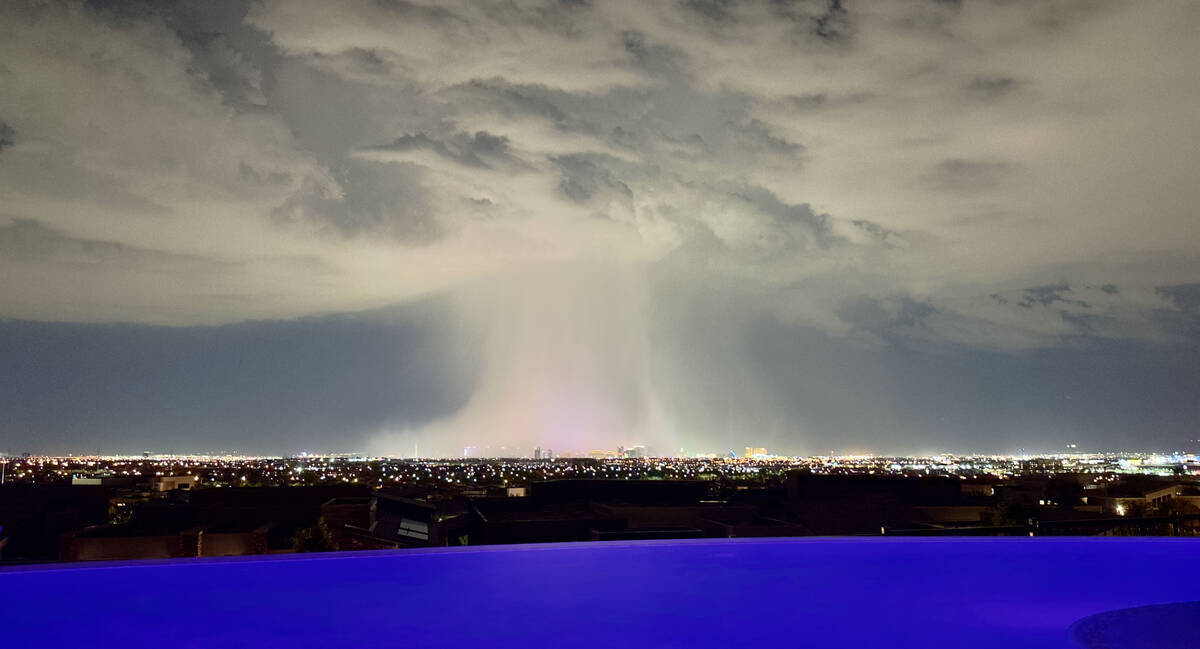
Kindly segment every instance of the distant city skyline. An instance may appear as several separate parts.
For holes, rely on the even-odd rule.
[[[276,456],[161,456],[27,457],[6,459],[0,466],[3,483],[102,485],[104,480],[133,481],[147,478],[199,487],[224,486],[277,486],[348,483],[379,487],[393,484],[448,483],[464,487],[495,487],[558,479],[654,480],[737,479],[777,479],[795,470],[812,475],[840,475],[912,477],[949,476],[967,479],[1000,480],[1022,477],[1055,477],[1100,483],[1116,481],[1116,476],[1144,476],[1189,481],[1200,475],[1199,454],[1085,453],[1034,455],[963,455],[946,453],[933,456],[883,456],[871,455],[792,457],[780,456],[616,457],[610,456],[541,458],[521,457],[481,458],[399,458],[354,456],[345,454]]]

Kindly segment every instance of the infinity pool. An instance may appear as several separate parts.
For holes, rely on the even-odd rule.
[[[1200,599],[1200,543],[1189,539],[1033,538],[970,539],[874,538],[870,539],[750,539],[527,545],[194,560],[49,565],[0,570],[0,644],[6,647],[128,647],[148,643],[170,647],[513,647],[855,647],[1054,648],[1068,647],[1067,628],[1080,618],[1115,609]]]

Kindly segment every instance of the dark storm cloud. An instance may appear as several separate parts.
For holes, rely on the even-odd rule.
[[[920,302],[905,298],[901,302],[899,311],[896,318],[896,324],[903,326],[919,326],[924,319],[934,313],[935,309],[928,303]]]
[[[543,87],[509,85],[501,80],[476,80],[471,82],[447,89],[443,93],[454,101],[478,102],[481,107],[499,111],[506,115],[530,115],[545,118],[561,128],[570,128],[572,119],[555,105],[552,97],[563,94]]]
[[[228,104],[241,107],[261,105],[265,102],[262,92],[262,66],[273,62],[278,55],[267,36],[249,28],[242,23],[254,0],[173,0],[169,2],[156,2],[152,0],[88,0],[87,4],[100,18],[126,24],[152,16],[159,18],[176,36],[192,55],[188,71],[203,78],[221,93]]]
[[[466,133],[458,133],[444,140],[434,139],[424,134],[410,134],[399,137],[390,144],[364,147],[362,151],[379,152],[395,152],[400,153],[417,150],[429,150],[451,161],[470,167],[492,169],[498,166],[528,168],[528,165],[510,152],[508,138],[491,134],[480,130],[473,135]]]
[[[215,33],[194,33],[189,35],[183,41],[193,53],[193,64],[198,72],[204,74],[207,80],[222,92],[226,101],[235,106],[242,105],[261,106],[265,104],[265,98],[262,92],[261,71],[235,48],[223,34]]]
[[[852,225],[865,233],[872,238],[881,241],[888,245],[895,245],[903,240],[902,235],[898,232],[888,229],[877,223],[863,219],[851,220]]]
[[[747,203],[770,217],[787,239],[786,248],[793,250],[803,249],[811,244],[820,247],[826,247],[843,241],[832,232],[832,219],[829,214],[816,213],[809,204],[790,204],[783,201],[771,191],[761,187],[744,186],[726,188],[732,198]]]
[[[1200,311],[1200,283],[1195,283],[1191,284],[1182,284],[1166,286],[1160,286],[1155,289],[1158,294],[1168,299],[1176,305],[1179,309],[1187,311]]]
[[[784,19],[823,39],[835,39],[844,36],[841,32],[851,27],[851,18],[843,0],[771,0],[760,4],[767,7],[773,19]],[[758,3],[748,3],[753,5]]]
[[[621,36],[621,42],[625,51],[632,55],[635,63],[640,69],[653,76],[665,79],[679,80],[688,76],[687,55],[680,50],[660,43],[648,42],[646,34],[635,30],[625,31]]]
[[[401,136],[390,144],[367,147],[363,149],[370,151],[379,151],[402,152],[425,149],[431,150],[444,157],[464,165],[482,168],[489,168],[470,147],[450,149],[445,143],[433,140],[423,134]]]
[[[1074,300],[1067,297],[1072,293],[1071,288],[1065,281],[1057,284],[1033,287],[1025,289],[1021,298],[1016,304],[1023,308],[1033,308],[1036,304],[1044,307],[1058,303],[1079,305],[1084,308],[1090,308],[1090,304],[1082,300]]]
[[[1156,293],[1174,305],[1175,309],[1156,309],[1154,318],[1162,327],[1180,337],[1192,349],[1200,349],[1200,284],[1182,284],[1178,285],[1156,287]]]
[[[923,326],[925,320],[937,311],[932,305],[903,296],[884,300],[863,297],[847,299],[837,311],[837,316],[857,330],[870,333],[882,338],[901,341],[909,329]]]
[[[1078,336],[1094,336],[1099,333],[1110,319],[1090,313],[1075,313],[1063,311],[1060,314],[1064,321],[1074,327]]]
[[[815,19],[815,33],[823,39],[831,41],[838,41],[849,37],[850,30],[852,26],[846,10],[843,6],[842,0],[829,0],[827,10]]]
[[[615,176],[611,170],[603,165],[605,158],[601,156],[570,155],[552,158],[552,161],[562,170],[562,178],[559,184],[560,191],[568,198],[577,202],[586,202],[605,189],[611,190],[628,197],[632,197],[632,190]]]

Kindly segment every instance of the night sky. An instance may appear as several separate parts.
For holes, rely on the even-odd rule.
[[[1034,0],[570,2],[456,2],[452,0],[71,2],[0,2],[0,452],[349,452],[457,456],[465,445],[528,456],[535,445],[562,452],[645,444],[656,454],[715,452],[758,445],[780,453],[974,451],[1197,450],[1200,419],[1200,2]]]

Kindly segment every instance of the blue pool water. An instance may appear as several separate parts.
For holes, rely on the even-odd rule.
[[[1083,649],[1195,649],[1200,646],[1200,602],[1179,603],[1144,606],[1101,613],[1078,620],[1070,629],[1070,636],[1075,645]],[[1193,578],[1190,574],[1181,578]]]
[[[175,647],[490,647],[706,647],[773,646],[838,648],[887,647],[1054,648],[1068,647],[1068,627],[1080,618],[1115,609],[1200,599],[1200,542],[1187,539],[1005,538],[988,539],[848,538],[664,541],[449,548],[427,550],[43,566],[0,569],[0,644],[6,647],[126,647],[149,643]]]

